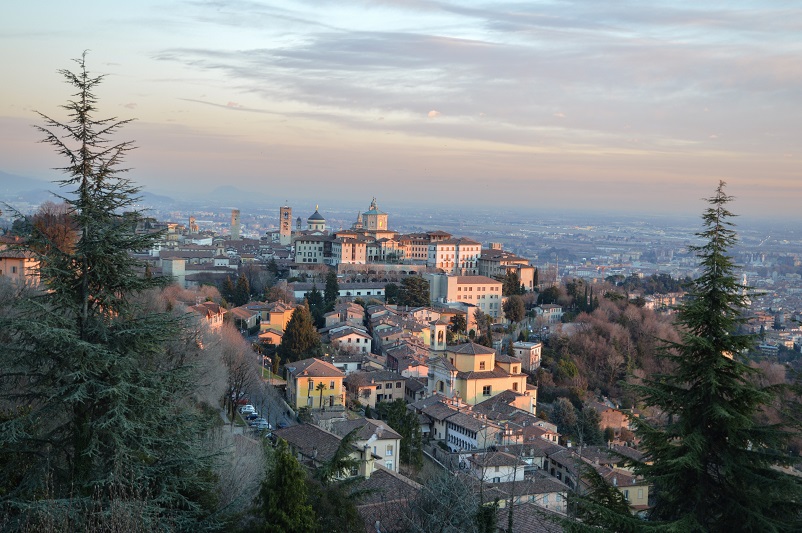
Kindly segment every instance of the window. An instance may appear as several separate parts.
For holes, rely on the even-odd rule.
[[[542,503],[545,505],[548,505],[549,501],[549,496],[548,494],[544,494]]]
[[[493,483],[500,483],[500,477],[493,477],[492,480]]]
[[[494,469],[495,472],[500,472],[500,468],[499,466],[495,466]]]
[[[639,488],[637,494],[638,499],[641,500],[643,499],[643,489],[641,488]]]
[[[483,396],[490,396],[491,394],[491,385],[487,385],[483,386]]]
[[[329,389],[334,389],[335,387],[335,381],[330,381]]]
[[[393,470],[394,466],[392,461],[386,461],[385,465],[387,469],[392,470]]]
[[[381,390],[382,388],[382,384],[377,384],[376,387],[377,390]]]
[[[562,495],[558,493],[557,495],[556,493],[556,502],[561,502],[562,500]]]
[[[518,392],[518,384],[517,382],[513,382],[513,386],[512,389],[514,392]]]
[[[479,370],[485,370],[485,367],[486,365],[485,361],[480,361],[479,366]]]
[[[17,272],[17,268],[16,266],[12,266],[11,269],[12,274],[16,274]]]
[[[386,448],[386,456],[393,456],[393,447],[392,445],[388,445]]]
[[[624,490],[624,496],[625,500],[629,501],[629,492],[628,490]]]
[[[396,388],[401,388],[402,384],[402,382],[396,382]]]

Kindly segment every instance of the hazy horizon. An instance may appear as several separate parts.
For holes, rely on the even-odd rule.
[[[137,118],[118,137],[135,140],[138,147],[128,158],[132,179],[150,193],[196,199],[223,185],[235,186],[257,201],[261,194],[272,203],[303,198],[310,203],[366,205],[373,195],[384,205],[474,206],[618,213],[697,214],[722,178],[735,198],[734,210],[745,217],[798,219],[802,187],[799,161],[802,72],[798,65],[802,11],[777,1],[731,3],[665,2],[621,5],[590,2],[454,2],[377,0],[358,2],[143,2],[122,5],[89,0],[77,7],[55,1],[7,6],[0,24],[0,37],[7,52],[0,61],[7,81],[0,89],[0,172],[51,180],[58,176],[49,169],[62,163],[31,125],[41,123],[34,109],[58,119],[71,90],[57,73],[88,48],[88,70],[108,77],[98,89],[99,117]]]

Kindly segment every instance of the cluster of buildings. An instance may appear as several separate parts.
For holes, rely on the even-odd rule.
[[[404,491],[415,489],[399,472],[400,434],[371,417],[353,419],[355,410],[371,411],[381,402],[404,401],[408,410],[417,416],[426,451],[434,461],[464,477],[470,485],[500,499],[502,506],[511,501],[524,510],[528,504],[548,512],[565,513],[568,492],[581,487],[582,466],[594,467],[625,495],[635,513],[648,507],[648,486],[624,467],[616,449],[562,446],[556,426],[536,417],[537,389],[526,378],[539,367],[542,345],[538,342],[514,342],[514,357],[459,337],[448,343],[450,318],[461,311],[446,307],[405,308],[392,305],[373,305],[366,308],[344,301],[326,316],[326,326],[320,330],[330,352],[326,357],[308,359],[285,364],[286,400],[293,409],[308,408],[315,422],[278,430],[274,433],[287,440],[299,459],[311,465],[320,460],[324,441],[331,440],[330,450],[350,429],[360,428],[359,440],[354,446],[353,456],[362,466],[354,474],[369,479],[376,474],[394,484],[404,481]]]

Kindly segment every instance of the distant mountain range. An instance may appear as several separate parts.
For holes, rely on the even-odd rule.
[[[0,201],[10,202],[13,201],[22,201],[35,204],[54,199],[52,192],[58,189],[57,185],[49,181],[15,175],[0,171]]]
[[[16,175],[0,171],[0,202],[25,202],[33,204],[41,203],[48,200],[57,201],[54,193],[66,193],[66,190],[61,190],[58,184],[50,181]],[[154,194],[143,190],[140,193],[142,205],[175,205],[176,201],[168,196]]]

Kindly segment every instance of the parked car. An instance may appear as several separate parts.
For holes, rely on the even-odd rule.
[[[243,414],[244,415],[249,413],[253,413],[257,412],[253,405],[249,404],[247,404],[239,409],[239,412]]]
[[[271,425],[266,421],[260,421],[255,424],[251,426],[253,428],[257,430],[269,430],[273,429]]]
[[[248,420],[247,423],[249,426],[253,427],[260,424],[268,424],[267,420],[263,418],[259,417],[261,418],[256,418],[252,420]]]
[[[288,427],[288,425],[286,422],[280,421],[282,422],[278,422],[277,426],[280,430],[281,429]]]
[[[247,421],[258,419],[256,418],[260,418],[260,416],[258,412],[254,412],[244,415],[245,420],[249,420]]]

